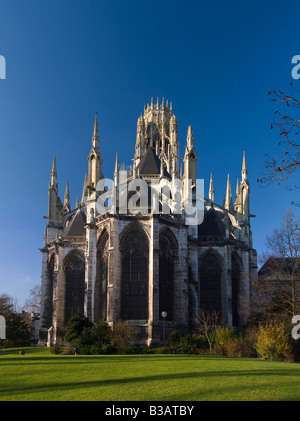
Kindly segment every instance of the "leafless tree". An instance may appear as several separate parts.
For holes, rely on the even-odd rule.
[[[267,237],[266,243],[269,253],[268,259],[260,270],[260,276],[256,286],[251,289],[257,292],[253,295],[257,303],[266,304],[266,308],[270,309],[270,298],[272,298],[272,304],[273,312],[284,312],[292,316],[300,313],[300,218],[296,218],[294,211],[288,210],[284,216],[281,225],[278,229],[274,229],[273,233]]]
[[[207,340],[209,345],[210,351],[212,351],[212,335],[220,324],[220,318],[219,314],[215,311],[209,312],[202,309],[199,309],[198,317],[196,317],[194,321],[196,329],[196,330],[200,335],[204,335],[205,336]]]
[[[279,131],[279,139],[278,144],[279,148],[279,152],[271,155],[266,154],[265,166],[266,172],[264,176],[256,181],[266,186],[274,182],[278,184],[284,183],[289,188],[286,181],[291,181],[292,177],[295,176],[300,166],[300,140],[299,136],[300,124],[300,99],[296,98],[299,92],[295,90],[295,95],[290,95],[286,92],[274,90],[268,93],[272,101],[278,104],[279,109],[274,112],[274,118],[270,129],[275,129]],[[292,187],[299,189],[300,185],[296,184]],[[299,205],[299,202],[293,200],[293,204]]]
[[[40,312],[41,293],[41,289],[40,285],[35,285],[30,291],[29,295],[24,304],[23,308],[26,312],[31,313],[31,312],[38,313]]]

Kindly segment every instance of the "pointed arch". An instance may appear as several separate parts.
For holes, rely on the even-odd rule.
[[[222,313],[222,287],[221,285],[223,261],[221,256],[214,249],[208,249],[204,254],[200,256],[199,261],[199,275],[200,295],[199,300],[200,304],[200,308],[205,311],[210,312],[215,311],[221,315]]]
[[[149,274],[149,242],[148,237],[141,225],[137,223],[130,223],[123,231],[120,237],[121,267],[121,319],[126,320],[148,320],[149,314],[148,304]]]
[[[63,263],[65,278],[65,323],[67,323],[68,319],[75,314],[79,313],[84,315],[84,302],[85,280],[85,261],[83,252],[80,250],[73,250],[66,256]]]
[[[108,263],[109,236],[108,232],[105,227],[100,235],[97,244],[97,254],[96,275],[94,297],[94,320],[96,321],[107,318],[107,295],[108,273]]]
[[[160,231],[159,238],[159,317],[161,320],[163,319],[161,315],[163,311],[167,312],[166,320],[171,322],[174,318],[174,294],[175,290],[174,285],[174,273],[175,261],[177,258],[178,244],[176,239],[174,235],[170,229],[165,227]]]
[[[141,224],[135,221],[134,221],[132,222],[131,222],[125,227],[121,233],[119,239],[119,244],[121,252],[123,247],[124,249],[124,242],[128,235],[131,233],[139,232],[143,237],[145,241],[147,241],[149,244],[149,238],[148,234],[144,229]]]

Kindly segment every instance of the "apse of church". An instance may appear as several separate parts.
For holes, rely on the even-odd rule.
[[[138,342],[149,346],[163,341],[163,324],[168,335],[174,329],[189,333],[193,320],[201,309],[209,312],[218,311],[223,322],[230,326],[242,326],[249,314],[250,279],[257,273],[256,253],[252,245],[252,236],[250,224],[250,189],[245,152],[242,157],[241,183],[238,180],[234,204],[228,175],[224,203],[216,204],[212,174],[209,183],[208,197],[199,197],[195,189],[191,191],[193,203],[201,200],[203,212],[201,223],[192,225],[187,224],[185,206],[188,200],[189,188],[197,185],[197,173],[201,173],[201,168],[197,170],[197,153],[192,126],[188,126],[184,155],[180,159],[177,119],[169,102],[152,101],[144,107],[144,112],[138,119],[133,164],[129,171],[120,168],[118,153],[112,175],[113,187],[107,192],[103,187],[101,144],[106,139],[100,140],[97,113],[95,118],[87,171],[83,181],[83,191],[73,208],[70,203],[69,184],[67,180],[63,203],[60,198],[58,190],[56,160],[54,155],[48,192],[49,196],[48,220],[45,229],[42,253],[42,289],[40,345],[49,345],[49,328],[52,343],[62,343],[66,324],[71,316],[78,313],[86,315],[93,323],[104,318],[112,327],[119,319],[128,321],[139,328]],[[112,203],[110,209],[99,206],[101,196],[105,205],[108,192]],[[136,203],[133,212],[130,203]],[[163,318],[163,311],[168,315]]]

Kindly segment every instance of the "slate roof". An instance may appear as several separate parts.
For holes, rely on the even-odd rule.
[[[160,174],[161,161],[158,156],[157,156],[155,151],[154,148],[150,147],[148,149],[142,158],[137,168],[139,171],[140,175],[153,175]],[[171,178],[171,177],[167,170],[164,167],[164,176]]]
[[[258,277],[270,276],[276,272],[281,272],[291,276],[294,271],[294,275],[300,278],[300,259],[292,258],[280,258],[270,257],[263,265],[258,272]]]
[[[224,238],[226,233],[225,230],[224,215],[220,212],[217,211],[212,207],[206,212],[205,213],[203,222],[199,225],[198,230],[198,235],[203,237],[208,236],[224,236]]]
[[[85,235],[86,215],[83,211],[78,210],[75,215],[72,219],[63,230],[62,236],[83,236]]]

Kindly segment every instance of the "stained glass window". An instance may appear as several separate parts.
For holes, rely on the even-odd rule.
[[[148,281],[149,275],[148,271],[149,261],[149,251],[148,240],[142,233],[136,230],[129,233],[126,238],[122,241],[122,245],[121,249],[122,257],[121,296],[121,319],[126,320],[148,320]]]

